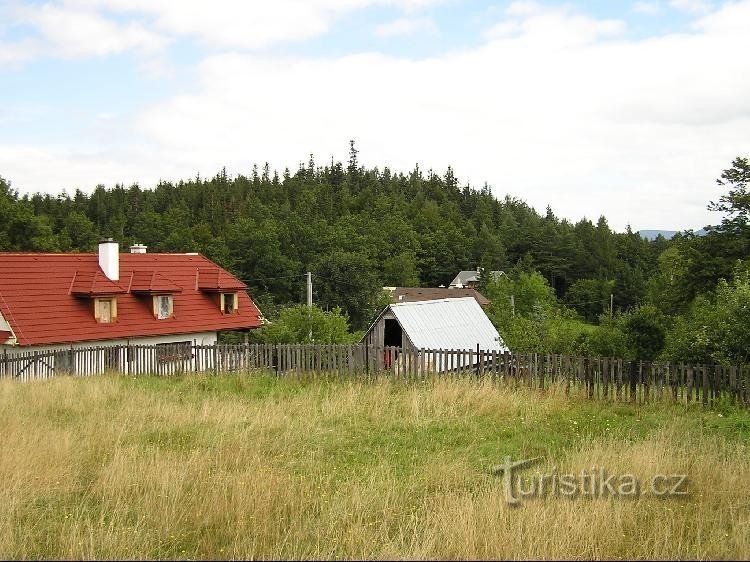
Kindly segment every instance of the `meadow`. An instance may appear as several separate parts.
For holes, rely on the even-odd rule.
[[[159,558],[429,558],[713,559],[750,557],[750,413],[726,404],[709,409],[666,402],[638,405],[592,401],[551,388],[544,392],[467,379],[434,379],[420,382],[328,380],[251,373],[242,375],[162,377],[65,377],[34,383],[0,382],[0,558]],[[531,497],[512,507],[505,502],[501,478],[490,470],[508,455],[515,459],[542,457],[538,464],[525,470],[522,475],[554,471],[575,473],[602,466],[610,473],[632,473],[645,481],[656,474],[688,474],[687,494],[673,497]]]

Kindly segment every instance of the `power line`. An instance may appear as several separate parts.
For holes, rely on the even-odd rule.
[[[274,280],[287,279],[300,278],[305,276],[305,274],[298,274],[294,275],[283,276],[271,277],[263,277],[257,276],[253,279],[243,278],[239,278],[239,280],[245,283],[251,283],[257,281],[269,281]]]

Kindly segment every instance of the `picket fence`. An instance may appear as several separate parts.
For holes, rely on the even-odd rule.
[[[541,389],[556,385],[561,386],[568,392],[575,390],[593,398],[643,403],[668,397],[685,403],[694,402],[710,405],[720,399],[750,407],[750,366],[695,365],[659,362],[633,362],[610,358],[574,357],[550,354],[523,354],[476,349],[452,350],[407,349],[358,345],[249,344],[201,346],[187,343],[147,346],[107,346],[22,352],[4,350],[0,355],[0,379],[26,381],[63,376],[88,376],[110,372],[128,375],[178,375],[192,372],[223,373],[259,370],[272,371],[278,375],[305,374],[360,378],[391,376],[404,379],[413,379],[436,375],[478,377]]]

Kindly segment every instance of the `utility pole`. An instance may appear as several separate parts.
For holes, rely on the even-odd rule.
[[[613,314],[613,295],[611,292],[610,297],[610,312],[609,317],[610,315],[610,320],[612,320]]]
[[[515,304],[514,295],[511,295],[510,300],[511,300],[512,314],[513,318],[515,315]]]
[[[312,311],[313,302],[312,299],[312,283],[311,272],[306,272],[306,279],[307,297],[308,315],[310,321],[311,321],[310,315]],[[313,338],[312,333],[312,326],[310,322],[309,328],[309,339],[311,343]]]

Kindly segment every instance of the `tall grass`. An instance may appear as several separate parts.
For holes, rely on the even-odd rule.
[[[500,388],[488,383],[450,380],[407,384],[278,380],[264,374],[220,377],[59,379],[41,383],[0,385],[0,557],[17,558],[750,558],[750,415],[730,408],[714,411],[663,404],[637,407],[567,398],[562,393]],[[528,473],[553,469],[576,473],[593,466],[646,479],[659,472],[689,474],[689,495],[677,498],[530,498],[514,509],[504,502],[500,479],[488,470],[505,456],[545,458]]]

